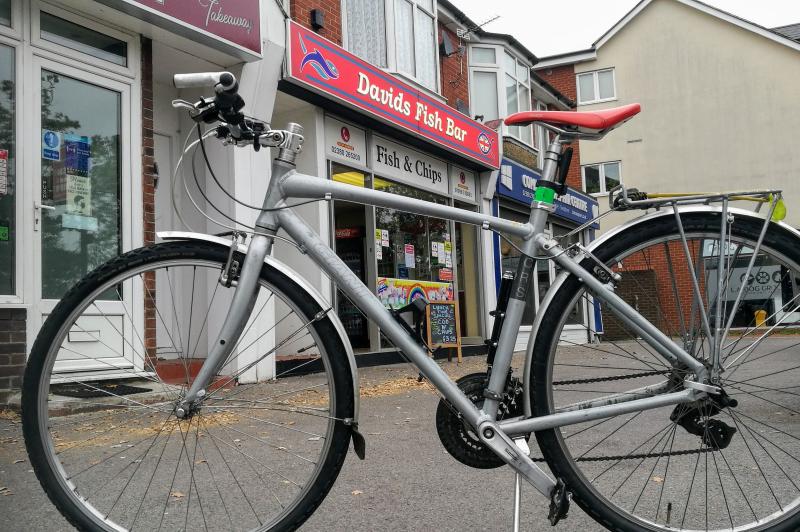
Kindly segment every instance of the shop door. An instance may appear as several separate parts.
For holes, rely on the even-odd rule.
[[[35,333],[65,293],[85,275],[99,265],[117,256],[131,245],[131,183],[130,160],[126,146],[130,146],[130,86],[36,57],[34,61],[32,100],[36,119],[31,136],[34,224],[33,229],[35,298],[31,325]],[[143,359],[134,353],[133,324],[141,315],[141,305],[136,309],[133,284],[129,282],[110,289],[77,320],[56,362],[56,370],[62,372],[96,371],[108,375],[123,371],[128,375]]]

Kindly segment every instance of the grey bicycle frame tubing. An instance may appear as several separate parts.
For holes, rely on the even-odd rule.
[[[474,427],[481,419],[496,419],[496,408],[486,408],[487,400],[483,412],[478,411],[443,371],[427,354],[396,322],[375,296],[350,270],[320,237],[290,210],[278,211],[279,224],[318,264],[372,321],[376,322],[384,334],[416,364],[420,370],[463,415]],[[293,198],[343,200],[380,207],[393,208],[422,215],[439,217],[480,226],[523,238],[523,253],[531,258],[544,243],[543,223],[548,213],[542,208],[532,210],[531,222],[523,224],[456,208],[380,191],[353,186],[290,171],[280,178],[281,201]],[[678,361],[700,376],[704,374],[705,368],[629,305],[608,289],[560,248],[556,246],[546,251],[560,265],[583,280],[628,325],[656,348],[658,353],[670,362]],[[509,366],[513,349],[513,340],[499,343],[492,375],[500,375],[502,383]],[[509,307],[500,340],[515,337],[521,321],[522,306],[518,309]],[[617,399],[614,404],[607,405],[604,415],[612,416],[621,406]],[[639,399],[637,409],[653,400],[658,404],[658,399]],[[490,382],[489,389],[500,393],[502,388],[493,390],[495,382]]]

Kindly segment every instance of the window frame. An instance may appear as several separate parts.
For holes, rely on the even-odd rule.
[[[617,93],[615,67],[610,67],[591,71],[576,73],[576,86],[578,102],[578,105],[588,105],[618,100]],[[611,72],[612,76],[613,96],[608,98],[600,98],[599,81],[599,73]],[[595,99],[589,100],[584,100],[581,93],[580,78],[588,75],[592,76]]]
[[[598,197],[608,195],[609,191],[606,189],[605,168],[608,165],[618,165],[619,175],[619,183],[622,184],[624,183],[623,177],[622,162],[621,160],[611,160],[597,163],[581,165],[581,178],[582,190],[594,197]],[[589,167],[598,167],[600,175],[599,178],[600,192],[588,192],[586,186],[586,177],[585,170]]]
[[[0,35],[10,37],[16,39],[20,39],[22,36],[22,30],[23,8],[20,0],[11,0],[11,25],[9,26],[0,25]]]
[[[29,273],[26,267],[25,257],[26,251],[22,245],[28,239],[28,230],[24,224],[25,200],[29,197],[27,189],[29,185],[23,174],[23,160],[27,155],[28,147],[19,139],[25,139],[24,121],[21,113],[26,103],[22,80],[24,76],[23,64],[24,52],[24,43],[0,34],[0,45],[7,46],[14,50],[15,104],[14,114],[15,118],[14,130],[16,151],[14,161],[15,188],[14,209],[15,234],[14,247],[14,260],[15,268],[13,293],[7,294],[0,294],[0,304],[7,305],[20,305],[24,303],[25,286]]]
[[[441,99],[441,75],[438,40],[438,0],[432,0],[433,12],[428,11],[426,7],[421,4],[421,0],[385,0],[384,9],[386,33],[385,38],[387,54],[387,64],[385,68],[379,65],[374,66],[411,82],[422,89]],[[423,84],[418,76],[414,73],[400,70],[397,59],[397,49],[395,7],[396,2],[406,2],[412,4],[412,40],[414,44],[414,67],[417,71],[419,52],[417,33],[417,10],[421,10],[425,15],[431,17],[433,21],[434,53],[433,60],[435,75],[433,86],[429,87]],[[341,0],[340,5],[342,16],[342,47],[351,53],[348,39],[347,0]]]
[[[472,93],[473,87],[473,72],[492,72],[496,74],[498,100],[497,104],[498,118],[510,115],[506,94],[505,75],[510,76],[516,83],[517,102],[519,107],[521,86],[528,90],[528,110],[534,109],[530,71],[532,67],[511,50],[505,46],[498,44],[481,43],[469,46],[469,77],[470,103],[475,101]],[[531,124],[523,127],[531,132],[529,141],[524,140],[521,135],[512,134],[510,127],[502,124],[502,135],[511,137],[538,152],[536,144],[536,132]],[[473,60],[472,48],[494,48],[496,64],[479,63]],[[514,72],[508,72],[505,66],[506,54],[512,57],[515,62]],[[526,82],[520,81],[516,74],[520,67],[524,68],[528,73]]]
[[[134,34],[126,32],[56,6],[36,0],[31,1],[31,44],[40,51],[38,55],[46,56],[40,52],[44,49],[59,58],[70,60],[92,67],[98,73],[106,75],[110,72],[122,75],[126,78],[135,78],[140,64],[137,38]],[[123,66],[74,49],[58,45],[41,37],[41,18],[40,14],[42,11],[86,28],[103,34],[126,43],[127,64]]]

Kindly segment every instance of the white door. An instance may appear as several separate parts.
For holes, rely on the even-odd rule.
[[[35,56],[33,62],[31,97],[36,121],[31,127],[31,166],[34,203],[34,292],[33,327],[37,330],[62,297],[88,272],[131,247],[132,180],[130,155],[131,135],[131,90],[129,85]],[[57,359],[56,370],[60,372],[96,371],[99,376],[142,370],[143,358],[137,352],[132,335],[133,324],[141,319],[141,305],[133,292],[140,289],[128,283],[108,289],[73,325]]]

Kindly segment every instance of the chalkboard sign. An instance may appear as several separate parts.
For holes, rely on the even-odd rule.
[[[430,302],[426,307],[427,343],[433,349],[440,347],[453,347],[457,348],[457,352],[458,362],[461,362],[460,324],[457,301]]]

